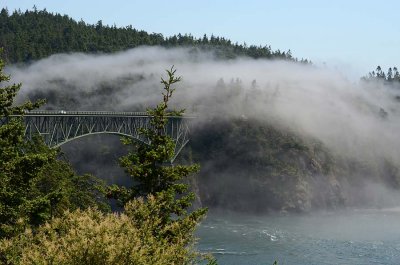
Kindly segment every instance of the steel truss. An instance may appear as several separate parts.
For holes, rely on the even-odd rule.
[[[84,111],[31,111],[22,116],[25,123],[25,134],[28,139],[32,139],[33,136],[38,134],[43,136],[45,142],[48,146],[53,148],[58,147],[68,142],[81,137],[97,134],[113,134],[130,137],[146,144],[150,144],[148,139],[140,133],[140,129],[151,129],[150,121],[152,117],[145,112],[122,112]],[[188,120],[190,117],[173,116],[175,117],[168,117],[168,122],[165,131],[173,140],[175,144],[175,156],[171,162],[174,160],[189,140],[189,131]]]

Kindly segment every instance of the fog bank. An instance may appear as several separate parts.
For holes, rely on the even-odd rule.
[[[226,149],[218,153],[219,157],[207,160],[207,154],[203,154],[202,161],[203,172],[211,176],[203,178],[201,193],[210,203],[233,204],[244,209],[253,204],[256,210],[268,204],[280,205],[284,200],[290,200],[291,207],[306,209],[338,204],[355,205],[365,202],[378,207],[398,204],[399,196],[388,187],[399,188],[400,144],[398,137],[400,125],[399,91],[377,82],[348,81],[344,73],[314,66],[285,61],[258,60],[246,58],[230,60],[218,60],[210,53],[205,53],[195,49],[169,49],[154,47],[142,47],[110,55],[62,54],[53,56],[25,66],[9,66],[6,71],[11,74],[13,82],[22,82],[23,86],[18,100],[22,101],[28,98],[46,98],[48,102],[43,109],[67,110],[142,111],[157,104],[161,99],[160,77],[165,75],[165,70],[174,65],[178,75],[183,77],[182,82],[178,83],[171,105],[198,116],[191,128],[197,140],[209,140],[220,132],[224,133],[224,137],[241,137],[240,130],[230,133],[223,130],[232,130],[231,120],[239,121],[235,126],[247,127],[258,133],[253,137],[267,137],[270,132],[279,140],[291,141],[292,135],[307,143],[320,143],[332,154],[333,160],[313,147],[306,152],[288,149],[277,158],[282,163],[288,163],[299,171],[292,176],[283,169],[275,177],[269,176],[271,167],[267,165],[258,168],[253,166],[253,160],[264,159],[268,150],[259,147],[261,141],[246,136],[241,140],[228,139],[224,145],[233,145],[232,150],[240,150],[249,163],[244,165],[241,158],[231,159],[232,152]],[[286,188],[289,195],[274,195],[274,189],[278,184],[285,194]],[[121,172],[108,169],[103,170],[104,161],[99,161],[98,172]],[[228,121],[227,125],[214,126],[215,121]],[[264,133],[263,124],[271,127],[272,131]],[[202,143],[197,143],[197,150],[205,150]],[[333,168],[330,172],[322,169],[327,165]],[[83,156],[77,160],[88,161],[88,157]],[[207,152],[214,152],[212,146],[208,146]],[[274,140],[267,140],[264,144],[271,144]],[[225,188],[226,194],[221,194],[221,188]],[[217,172],[218,181],[212,175]],[[248,180],[257,174],[261,176]],[[69,150],[80,150],[74,147]],[[86,165],[80,168],[91,168]],[[111,164],[116,165],[115,159]]]
[[[399,102],[394,99],[395,90],[387,88],[379,84],[367,84],[348,81],[342,73],[307,65],[283,61],[257,60],[245,58],[227,61],[215,60],[211,53],[203,53],[193,49],[168,49],[153,47],[143,47],[111,55],[97,55],[71,54],[55,55],[24,67],[10,67],[6,70],[11,73],[14,82],[23,82],[20,100],[30,96],[50,95],[49,103],[44,107],[48,109],[85,110],[114,110],[119,111],[142,110],[157,103],[160,99],[161,87],[159,83],[160,77],[165,74],[164,70],[174,65],[184,80],[179,84],[173,101],[176,106],[185,108],[190,112],[198,114],[200,118],[222,116],[250,117],[275,123],[299,134],[317,139],[340,154],[347,154],[372,161],[378,157],[388,159],[397,163],[400,157],[400,142],[397,137],[400,127]]]

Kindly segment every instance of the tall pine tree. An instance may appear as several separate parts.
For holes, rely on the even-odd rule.
[[[174,222],[179,223],[186,222],[191,219],[192,222],[186,229],[193,232],[196,225],[205,215],[208,209],[201,208],[191,212],[188,211],[195,197],[193,192],[189,192],[189,188],[185,181],[189,176],[197,172],[199,168],[198,164],[190,165],[175,165],[170,162],[175,155],[173,139],[165,133],[168,121],[168,117],[175,116],[181,116],[185,110],[173,111],[169,111],[169,106],[170,100],[175,90],[172,86],[181,81],[181,77],[175,77],[176,70],[173,67],[167,71],[167,79],[160,78],[163,86],[163,100],[153,109],[148,109],[148,114],[152,117],[151,124],[152,129],[143,130],[142,134],[149,139],[150,145],[139,144],[131,140],[126,139],[124,144],[133,145],[132,151],[127,155],[121,158],[120,164],[133,179],[136,185],[129,189],[120,187],[116,188],[118,194],[123,195],[122,199],[124,203],[140,196],[149,198],[149,195],[163,205],[163,209],[159,213],[163,221],[163,225],[169,225]],[[187,236],[192,237],[191,232]]]

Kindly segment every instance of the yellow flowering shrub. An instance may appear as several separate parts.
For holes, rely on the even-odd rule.
[[[46,265],[55,264],[59,265],[106,264],[133,264],[137,265],[144,264],[160,265],[173,264],[194,264],[205,257],[193,249],[193,233],[188,233],[187,227],[193,227],[193,223],[188,217],[166,226],[158,226],[160,222],[157,212],[162,211],[162,202],[153,196],[149,196],[146,200],[136,199],[128,203],[125,208],[125,213],[103,213],[95,209],[90,209],[83,211],[66,212],[62,218],[55,218],[33,231],[28,229],[23,233],[12,238],[0,240],[0,264],[35,264]],[[170,233],[170,237],[165,235]]]

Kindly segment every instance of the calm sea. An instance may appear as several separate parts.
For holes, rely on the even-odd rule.
[[[393,209],[369,210],[348,210],[340,212],[328,212],[306,215],[290,215],[286,216],[276,215],[256,216],[210,210],[209,214],[198,230],[197,235],[199,239],[198,248],[203,251],[213,253],[220,265],[271,264],[276,260],[281,265],[322,265],[326,264],[367,265],[371,264],[394,265],[400,265],[400,209],[392,208]]]

